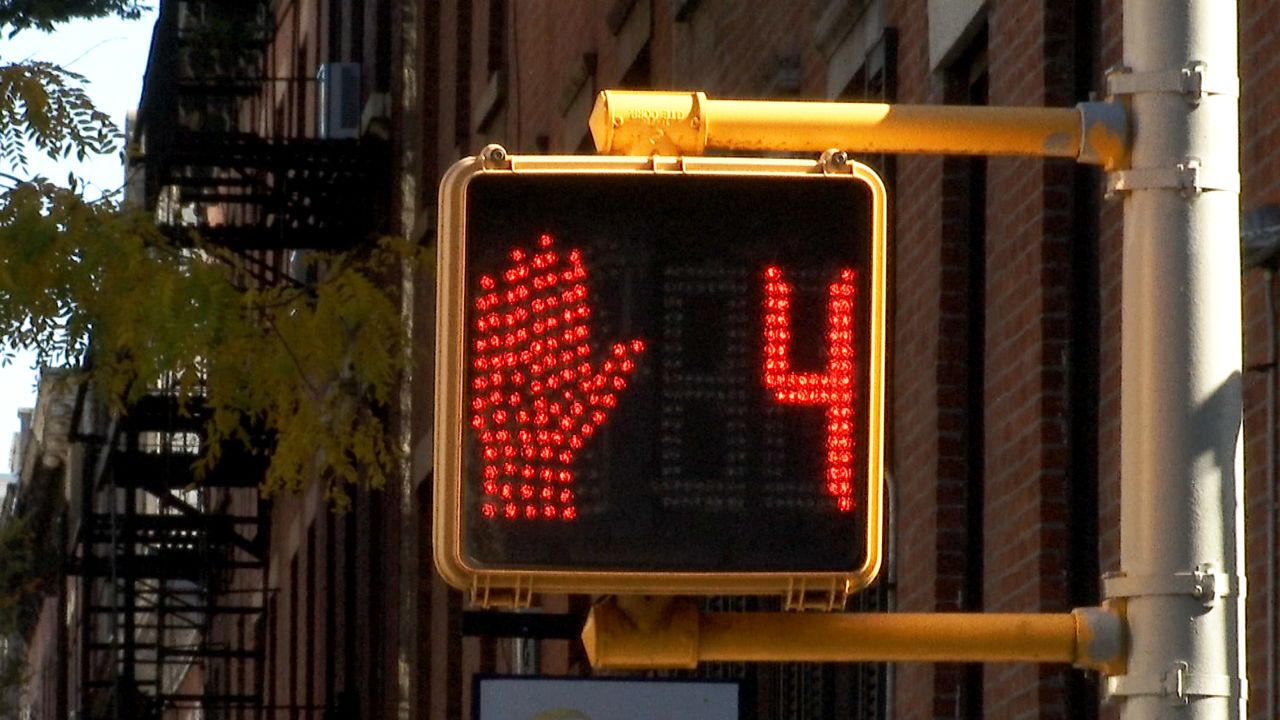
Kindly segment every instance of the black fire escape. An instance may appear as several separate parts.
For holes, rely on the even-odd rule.
[[[73,565],[82,579],[78,634],[79,703],[85,718],[158,718],[165,710],[198,706],[215,718],[225,709],[256,707],[260,703],[263,611],[269,590],[266,585],[267,514],[256,490],[264,468],[264,458],[243,450],[226,455],[200,480],[192,467],[203,448],[203,414],[198,398],[184,401],[159,389],[134,403],[126,415],[112,416],[99,410],[83,392],[74,419],[81,428],[101,428],[75,437],[87,448],[74,525],[79,549]]]
[[[265,649],[270,641],[268,568],[269,506],[257,496],[267,459],[240,447],[223,447],[217,466],[198,476],[193,465],[207,451],[201,398],[181,399],[161,385],[121,413],[109,413],[84,390],[75,410],[73,438],[82,444],[84,472],[72,495],[73,570],[81,579],[73,671],[81,719],[90,720],[149,719],[188,708],[209,717],[264,718]],[[234,253],[250,271],[244,283],[298,282],[289,260],[299,251],[343,249],[365,240],[376,228],[377,200],[387,195],[373,182],[387,177],[381,143],[358,140],[359,73],[340,88],[306,66],[297,48],[274,48],[276,18],[271,0],[161,0],[139,113],[130,133],[130,184],[126,201],[153,213],[158,227],[180,244],[199,242],[209,257]],[[281,72],[270,58],[290,58]]]

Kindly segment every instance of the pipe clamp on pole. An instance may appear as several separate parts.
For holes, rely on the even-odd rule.
[[[1189,196],[1211,191],[1240,192],[1240,176],[1238,172],[1223,172],[1204,167],[1198,158],[1190,157],[1172,167],[1159,167],[1137,168],[1115,171],[1108,175],[1107,197],[1112,197],[1119,193],[1137,190],[1160,189],[1175,189]]]
[[[1132,576],[1121,573],[1112,574],[1103,578],[1105,596],[1109,599],[1169,595],[1188,595],[1201,601],[1205,607],[1212,607],[1220,597],[1245,595],[1245,581],[1242,577],[1214,571],[1211,567],[1206,565],[1191,571],[1165,575],[1148,575]]]
[[[1107,78],[1108,93],[1113,96],[1160,93],[1184,94],[1191,102],[1199,102],[1206,95],[1220,95],[1239,97],[1240,85],[1236,72],[1211,69],[1205,62],[1194,61],[1181,68],[1173,70],[1148,72],[1133,72],[1124,66],[1108,71]]]
[[[1247,683],[1245,679],[1225,675],[1191,674],[1189,664],[1184,661],[1175,661],[1163,675],[1140,676],[1130,675],[1111,677],[1107,679],[1107,692],[1108,696],[1129,697],[1141,696],[1156,697],[1166,697],[1173,705],[1187,705],[1192,699],[1218,697],[1247,698]]]

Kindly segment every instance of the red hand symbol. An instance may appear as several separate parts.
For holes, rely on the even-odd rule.
[[[471,424],[478,437],[482,453],[483,497],[481,511],[487,518],[575,519],[572,464],[577,454],[614,407],[645,344],[638,339],[615,345],[598,369],[592,363],[585,268],[578,249],[561,256],[553,247],[554,239],[543,234],[533,254],[516,248],[509,253],[510,264],[500,278],[481,276],[476,308],[471,387]]]

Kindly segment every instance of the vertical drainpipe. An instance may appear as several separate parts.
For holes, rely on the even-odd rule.
[[[1126,674],[1108,679],[1108,691],[1120,704],[1122,720],[1182,718],[1242,720],[1245,711],[1243,593],[1243,474],[1241,436],[1242,409],[1236,2],[1220,0],[1124,0],[1124,65],[1109,76],[1111,94],[1129,102],[1133,132],[1129,167],[1111,174],[1108,187],[1124,196],[1122,384],[1121,572],[1105,579],[1106,595],[1126,604],[1130,635]]]

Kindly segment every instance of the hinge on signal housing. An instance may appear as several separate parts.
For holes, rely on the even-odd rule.
[[[523,609],[531,606],[532,598],[532,578],[520,575],[496,577],[485,575],[475,579],[470,590],[470,607],[482,609]]]
[[[794,578],[789,581],[787,592],[784,598],[784,609],[788,611],[812,611],[835,612],[844,608],[848,598],[848,586],[846,582],[834,579],[812,583],[804,578]]]

